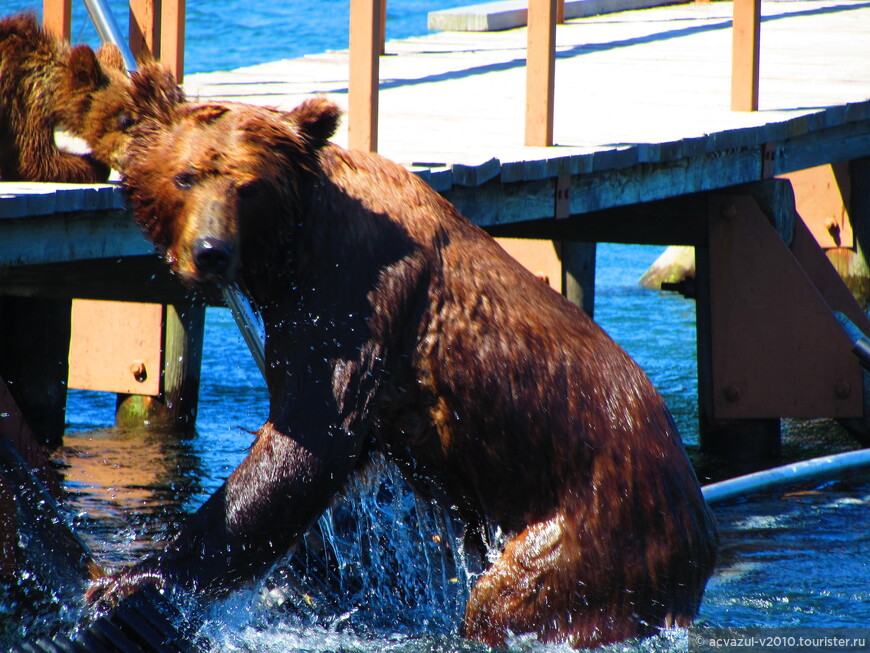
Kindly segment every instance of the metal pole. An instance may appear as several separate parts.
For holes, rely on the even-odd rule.
[[[110,8],[105,0],[84,0],[84,3],[103,43],[110,43],[116,45],[120,50],[125,66],[130,73],[136,70],[136,61],[115,20]]]
[[[260,320],[245,295],[236,286],[223,286],[222,291],[224,301],[230,309],[234,319],[261,373],[265,380],[265,355],[264,338],[260,326]]]

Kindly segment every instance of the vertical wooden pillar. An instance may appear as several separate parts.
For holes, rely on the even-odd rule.
[[[72,0],[43,0],[43,24],[48,31],[61,40],[69,41],[71,32],[71,14]]]
[[[173,305],[165,306],[163,345],[163,392],[158,396],[119,394],[116,409],[116,423],[120,426],[134,427],[138,426],[163,427],[185,430],[193,429],[196,420],[205,315],[205,307],[190,305],[185,306]]]
[[[590,317],[594,317],[595,287],[595,279],[597,246],[595,242],[562,241],[561,246],[562,280],[563,294],[570,300],[581,307]]]
[[[379,51],[381,55],[385,54],[386,30],[386,10],[387,0],[380,0],[380,24],[379,28],[380,34],[380,47]]]
[[[155,59],[160,59],[161,0],[130,0],[129,23],[129,44],[132,52],[137,61],[150,58]]]
[[[186,0],[162,0],[161,21],[160,56],[162,63],[168,67],[180,84],[183,80],[184,66]]]
[[[735,111],[754,111],[758,110],[759,84],[760,33],[761,0],[734,0],[733,7],[732,81],[731,98],[731,109]]]
[[[351,0],[350,9],[350,31],[349,46],[350,54],[348,132],[348,148],[377,152],[378,119],[379,54],[381,50],[381,4],[383,0]]]
[[[527,56],[525,144],[529,146],[551,146],[553,142],[555,52],[556,0],[529,0],[528,17],[528,33]]]
[[[65,410],[67,387],[71,300],[3,296],[0,300],[0,374],[5,380],[11,394],[40,443],[49,447],[61,445],[65,424]]]

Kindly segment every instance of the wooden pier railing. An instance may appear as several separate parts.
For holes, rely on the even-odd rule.
[[[386,0],[350,0],[350,67],[349,76],[348,145],[355,149],[377,151],[377,133],[379,58],[384,52]],[[553,127],[555,80],[555,24],[564,21],[564,0],[529,0],[525,136],[525,144],[531,146],[553,146]],[[147,54],[163,61],[181,81],[184,73],[185,0],[130,0],[129,37],[131,50],[137,58]],[[761,0],[734,0],[731,108],[736,111],[754,111],[758,109]],[[44,23],[55,35],[68,40],[71,30],[71,0],[43,0]]]

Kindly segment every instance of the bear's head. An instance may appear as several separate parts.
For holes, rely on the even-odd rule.
[[[154,107],[184,102],[184,97],[173,76],[164,66],[154,62],[146,63],[130,77],[126,71],[120,51],[113,45],[104,45],[95,54],[88,46],[76,46],[70,51],[60,88],[61,108],[61,125],[87,142],[95,158],[119,171],[123,169],[130,130],[134,125],[155,113]]]
[[[184,104],[166,107],[134,128],[123,178],[138,222],[166,257],[172,269],[190,284],[232,284],[243,265],[247,272],[275,261],[286,248],[299,214],[305,206],[306,193],[318,174],[317,154],[336,130],[341,110],[325,98],[313,98],[290,112],[248,105],[228,103]]]

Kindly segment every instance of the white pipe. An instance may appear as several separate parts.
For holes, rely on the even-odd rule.
[[[846,471],[870,466],[870,448],[835,455],[816,458],[750,474],[703,486],[702,492],[706,501],[710,504],[724,501],[779,485],[820,476],[827,476]]]

